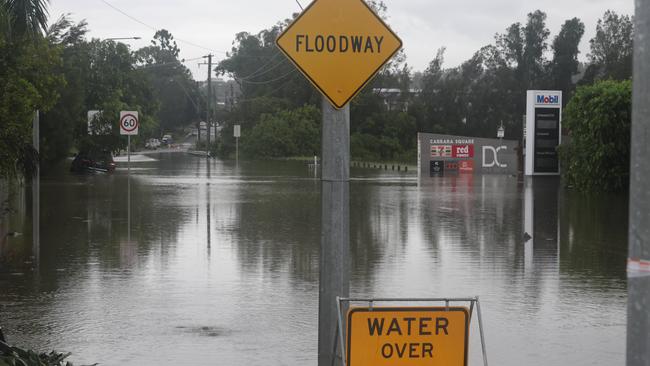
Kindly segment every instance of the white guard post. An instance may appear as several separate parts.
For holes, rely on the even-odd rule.
[[[527,95],[526,126],[525,176],[544,175],[560,175],[560,166],[557,149],[561,142],[562,135],[561,131],[562,109],[562,91],[528,90]]]
[[[347,362],[346,336],[344,333],[345,328],[343,314],[343,308],[348,309],[351,302],[366,303],[371,310],[377,302],[386,303],[444,303],[444,307],[448,308],[452,305],[449,303],[456,303],[454,305],[458,305],[457,303],[469,303],[469,322],[471,323],[474,307],[476,304],[477,315],[483,359],[483,365],[488,366],[484,331],[482,321],[480,302],[478,296],[465,298],[342,298],[337,296],[338,324],[337,323],[338,335],[340,342],[342,365],[347,366]]]

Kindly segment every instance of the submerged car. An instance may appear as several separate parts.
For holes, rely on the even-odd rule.
[[[100,151],[80,151],[75,157],[71,165],[71,172],[83,173],[86,172],[112,173],[115,169],[116,165],[111,152],[106,150]]]

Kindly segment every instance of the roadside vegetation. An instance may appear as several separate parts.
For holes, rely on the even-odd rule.
[[[564,126],[570,130],[570,143],[562,147],[560,151],[566,184],[582,191],[617,191],[626,190],[629,184],[631,121],[632,107],[631,103],[632,91],[632,84],[630,80],[622,81],[605,80],[591,85],[579,87],[564,111]]]
[[[149,46],[134,50],[124,43],[111,40],[88,39],[88,24],[83,20],[75,22],[66,14],[49,24],[45,0],[0,0],[0,157],[0,176],[30,175],[39,158],[44,168],[80,149],[100,148],[115,151],[125,148],[125,140],[119,137],[117,117],[119,110],[138,110],[141,117],[141,133],[132,143],[143,147],[146,140],[196,125],[206,113],[206,93],[191,75],[179,57],[180,50],[171,33],[165,30],[156,31]],[[563,90],[565,103],[570,102],[578,86],[589,85],[602,80],[630,80],[632,71],[632,18],[609,11],[597,22],[597,34],[589,41],[590,51],[584,64],[577,60],[585,26],[578,18],[567,19],[555,36],[546,27],[547,14],[539,9],[527,14],[525,21],[512,24],[458,67],[446,67],[444,40],[431,51],[434,56],[425,71],[413,71],[403,52],[397,54],[351,103],[351,151],[353,160],[413,163],[416,157],[416,132],[423,132],[492,137],[502,122],[505,128],[505,138],[521,140],[526,88]],[[234,156],[235,142],[232,132],[234,124],[241,124],[240,152],[247,158],[259,159],[298,156],[312,156],[320,152],[320,118],[321,96],[275,46],[274,40],[292,19],[286,19],[255,34],[242,32],[235,36],[232,49],[215,67],[215,73],[231,80],[237,87],[237,94],[231,87],[226,105],[215,105],[212,113],[224,131],[208,149],[222,157]],[[88,135],[87,114],[90,109],[103,111],[97,124],[114,126],[108,135]],[[32,146],[32,118],[37,109],[41,114],[40,158]],[[370,0],[369,5],[386,18],[387,7],[379,0]],[[579,125],[575,122],[567,125],[569,129]]]
[[[15,346],[11,346],[0,340],[0,366],[74,366],[73,363],[65,360],[70,356],[70,353],[65,354],[52,351],[48,353],[39,353],[29,350],[25,350]]]
[[[140,112],[141,134],[134,138],[133,144],[142,145],[150,137],[160,137],[165,131],[174,130],[198,121],[199,87],[179,58],[179,50],[172,35],[164,29],[154,33],[150,46],[135,50],[121,42],[87,38],[88,26],[85,21],[73,22],[66,14],[48,24],[47,0],[0,0],[0,109],[0,177],[31,175],[39,158],[44,168],[70,155],[71,151],[96,147],[116,151],[125,147],[125,139],[120,139],[117,118],[120,110],[136,110]],[[112,128],[107,135],[89,135],[87,117],[88,110],[98,110],[103,112],[95,125],[98,130],[109,124]],[[40,158],[32,146],[32,121],[36,110],[40,112]]]
[[[525,89],[563,90],[565,103],[571,99],[578,85],[590,85],[600,80],[630,80],[632,72],[632,18],[607,11],[598,22],[596,35],[591,39],[587,63],[578,62],[579,47],[586,26],[576,17],[565,21],[558,34],[552,37],[546,25],[547,15],[538,9],[528,14],[525,23],[513,23],[494,37],[494,42],[481,48],[468,60],[457,67],[444,67],[445,46],[439,48],[426,70],[415,73],[407,63],[405,55],[401,52],[379,73],[351,103],[351,151],[353,160],[414,162],[416,155],[416,132],[424,132],[489,137],[494,137],[502,121],[505,127],[507,139],[522,139],[522,117],[525,113]],[[241,147],[245,155],[252,158],[272,157],[289,154],[305,154],[309,151],[296,151],[293,146],[301,145],[320,151],[319,134],[304,135],[292,133],[292,128],[320,124],[319,115],[301,115],[300,124],[279,122],[310,106],[320,109],[321,97],[301,74],[275,47],[274,41],[291,20],[287,19],[256,34],[243,32],[236,35],[230,56],[219,63],[216,71],[235,80],[242,91],[233,111],[224,115],[225,131],[231,131],[234,124],[242,124]],[[219,138],[217,152],[224,157],[234,153],[234,138],[227,132]],[[387,8],[381,1],[369,1],[370,5],[383,17]],[[314,140],[307,142],[301,140],[310,136]]]

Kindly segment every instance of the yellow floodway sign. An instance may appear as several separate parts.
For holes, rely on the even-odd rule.
[[[373,308],[351,308],[348,313],[347,356],[347,366],[353,366],[466,366],[467,360],[469,329],[468,309],[463,307],[375,307]]]
[[[401,47],[403,43],[388,27],[362,0],[315,0],[300,15],[276,40],[277,45],[302,72],[330,101],[337,108],[343,108]]]

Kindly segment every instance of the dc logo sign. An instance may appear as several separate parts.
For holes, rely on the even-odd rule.
[[[540,94],[536,95],[536,104],[549,105],[555,105],[559,104],[559,95],[547,95]]]
[[[483,168],[495,168],[493,167],[502,168],[506,168],[509,166],[505,163],[501,163],[499,160],[499,151],[503,150],[507,150],[507,146],[501,146],[497,147],[489,146],[483,146],[483,150],[482,165]]]

